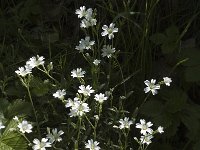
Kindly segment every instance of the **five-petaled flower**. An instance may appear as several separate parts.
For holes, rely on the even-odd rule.
[[[33,145],[32,149],[33,147],[33,150],[46,150],[47,147],[52,147],[50,141],[49,143],[47,138],[42,138],[40,142],[38,139],[34,139],[33,142],[35,145]]]
[[[113,57],[112,56],[115,51],[115,48],[112,48],[111,45],[104,45],[102,51],[104,53],[100,54],[104,57],[108,57],[107,58]]]
[[[172,81],[172,79],[168,77],[163,77],[163,81],[164,79],[163,83],[164,82],[166,86],[170,86],[170,84]]]
[[[56,129],[58,128],[52,129],[52,133],[51,133],[49,128],[47,128],[47,131],[48,133],[46,138],[49,139],[50,144],[51,143],[55,143],[53,142],[57,141],[59,142],[63,140],[61,139],[63,138],[59,137],[65,133],[61,130],[59,131]]]
[[[101,35],[104,36],[108,35],[109,40],[110,39],[114,38],[114,33],[117,32],[118,32],[118,28],[113,27],[116,25],[113,23],[112,22],[109,26],[109,28],[107,25],[103,25],[102,30],[103,28],[103,33],[102,31]]]
[[[120,119],[119,122],[120,123],[119,128],[122,129],[126,129],[124,128],[130,129],[130,125],[134,124],[133,123],[133,122],[131,119],[130,122],[128,117],[123,118],[125,119]]]
[[[101,94],[96,94],[94,99],[98,102],[101,103],[102,103],[109,98],[104,95],[106,94],[99,93]]]
[[[84,77],[84,75],[86,72],[81,69],[83,68],[78,68],[75,70],[74,68],[71,72],[71,76],[74,78],[77,77],[75,78],[80,78]]]
[[[33,126],[25,120],[21,121],[23,122],[19,122],[18,127],[20,130],[20,132],[25,133],[26,132],[27,133],[31,133],[32,131]]]
[[[144,120],[144,119],[140,119],[140,123],[136,123],[136,128],[137,128],[141,129],[140,133],[141,131],[141,134],[146,135],[147,133],[152,134],[153,132],[154,131],[150,128],[153,124],[150,122],[145,123],[147,122]]]
[[[160,85],[159,84],[155,84],[156,82],[156,80],[155,79],[151,79],[151,82],[147,80],[143,82],[146,84],[144,85],[148,85],[146,86],[148,87],[144,88],[145,93],[149,93],[147,92],[151,91],[153,95],[157,94],[157,90],[160,89]]]
[[[85,96],[90,96],[92,92],[93,94],[95,92],[90,85],[84,86],[86,85],[81,85],[80,87],[79,85],[79,90],[77,91]]]
[[[87,141],[89,142],[85,144],[85,148],[87,148],[91,150],[99,150],[102,149],[98,146],[99,144],[99,142],[95,141],[92,140],[94,139],[91,139]]]
[[[59,99],[63,100],[65,95],[66,95],[66,93],[65,89],[61,90],[57,90],[55,94],[54,92],[53,96],[56,98],[60,98]]]

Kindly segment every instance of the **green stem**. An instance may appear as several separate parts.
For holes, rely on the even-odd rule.
[[[78,131],[77,140],[75,142],[75,150],[78,150],[78,144],[80,136],[80,131],[82,118],[80,116],[79,118],[79,122]]]
[[[25,87],[27,88],[29,98],[32,106],[35,118],[36,122],[37,129],[39,137],[40,138],[41,138],[41,134],[38,120],[35,108],[33,102],[30,91],[29,86]]]

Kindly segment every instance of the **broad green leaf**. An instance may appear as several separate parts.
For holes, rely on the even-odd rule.
[[[19,99],[16,100],[6,108],[8,109],[6,110],[4,116],[5,114],[5,117],[10,119],[14,117],[12,116],[22,115],[26,114],[27,115],[31,115],[32,113],[32,107],[30,103],[28,102],[23,101]]]
[[[26,141],[23,136],[19,133],[11,130],[12,129],[16,129],[17,127],[17,122],[16,122],[13,120],[11,120],[6,127],[0,138],[0,149],[3,150],[27,150],[27,145]]]
[[[171,113],[175,113],[183,109],[186,104],[187,96],[185,92],[177,88],[172,88],[174,89],[171,89],[167,91],[166,90],[164,94],[163,92],[163,98],[167,100],[165,107],[167,111]]]
[[[49,87],[48,83],[44,83],[40,78],[34,77],[31,81],[30,85],[31,89],[31,91],[34,95],[39,96],[43,96],[48,93],[49,89]]]

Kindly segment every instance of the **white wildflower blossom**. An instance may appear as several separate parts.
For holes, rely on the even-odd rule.
[[[102,55],[103,57],[107,57],[108,58],[112,57],[112,54],[115,52],[115,48],[112,48],[111,45],[104,45],[102,51],[103,52]]]
[[[119,128],[122,129],[126,129],[124,128],[130,129],[130,125],[134,124],[132,123],[134,122],[130,120],[130,122],[128,117],[123,118],[125,119],[120,119],[119,122],[120,123]]]
[[[78,8],[75,13],[76,14],[78,15],[78,18],[82,18],[86,16],[87,14],[86,7],[85,6],[81,6],[79,10]]]
[[[20,76],[25,77],[27,75],[32,73],[32,67],[30,65],[26,65],[23,67],[19,67],[18,70],[15,71],[15,73],[16,73]]]
[[[146,135],[147,133],[152,134],[153,132],[154,131],[150,128],[153,124],[150,122],[145,123],[147,122],[144,120],[144,119],[140,119],[140,123],[136,123],[136,128],[137,128],[141,129],[140,133],[141,131],[141,134]]]
[[[90,37],[88,36],[86,36],[85,39],[81,39],[81,41],[79,41],[79,46],[75,46],[77,47],[74,49],[80,50],[78,51],[83,52],[85,48],[87,50],[92,48],[91,45],[92,47],[95,43],[95,41],[90,41]]]
[[[104,95],[106,94],[99,93],[101,94],[96,94],[94,99],[98,102],[101,103],[102,103],[109,98]]]
[[[117,32],[118,32],[118,28],[113,27],[116,25],[113,23],[112,22],[109,26],[109,28],[107,25],[103,25],[102,30],[103,28],[103,33],[102,31],[101,35],[104,36],[108,35],[109,40],[110,39],[114,38],[114,33]]]
[[[65,106],[66,108],[71,107],[73,107],[77,100],[78,102],[79,98],[75,97],[73,101],[70,97],[69,99],[68,97],[67,102]]]
[[[79,85],[79,90],[77,91],[85,96],[90,96],[92,92],[93,94],[95,92],[90,85],[84,86],[86,85],[81,85],[80,87]]]
[[[153,136],[149,134],[143,136],[141,136],[140,141],[142,144],[146,144],[148,145],[153,142],[150,140],[154,137]]]
[[[94,65],[98,66],[100,64],[101,60],[95,59],[93,62]]]
[[[31,66],[32,68],[37,67],[41,65],[44,65],[44,57],[42,56],[37,55],[36,57],[32,57],[25,63]]]
[[[56,129],[58,128],[52,129],[52,133],[51,134],[49,127],[47,130],[48,133],[46,138],[50,140],[49,141],[50,143],[54,143],[55,141],[59,142],[63,140],[61,139],[63,138],[59,137],[65,133],[61,130],[59,131]]]
[[[163,77],[163,81],[164,79],[163,83],[164,82],[166,86],[170,86],[170,84],[172,81],[172,79],[168,77]]]
[[[42,138],[40,142],[38,139],[34,139],[33,142],[34,144],[32,148],[34,149],[32,150],[46,150],[47,147],[52,147],[50,141],[49,143],[47,138]]]
[[[81,69],[83,68],[78,68],[75,70],[74,68],[71,72],[71,75],[74,79],[75,77],[78,78],[84,77],[84,75],[86,72]]]
[[[57,90],[55,94],[54,92],[53,96],[56,98],[60,98],[59,99],[63,100],[65,95],[66,95],[66,93],[65,89],[61,90]]]
[[[85,113],[90,111],[90,107],[89,109],[88,104],[80,101],[74,101],[74,103],[70,110],[70,114],[69,112],[70,117],[74,117],[79,116],[80,117],[84,115],[85,115]]]
[[[159,126],[157,130],[157,132],[161,133],[160,134],[164,133],[164,128],[160,126]]]
[[[24,120],[18,124],[18,128],[20,129],[20,132],[25,133],[25,132],[29,133],[33,132],[32,131],[33,126],[25,120]]]
[[[144,85],[148,85],[146,86],[148,87],[144,88],[145,93],[149,93],[147,92],[151,91],[153,95],[157,94],[157,90],[160,89],[160,85],[159,84],[155,84],[156,82],[156,80],[155,79],[151,79],[151,82],[147,80],[143,82],[146,84]]]
[[[99,150],[102,149],[98,146],[99,144],[99,142],[95,141],[92,140],[94,139],[88,140],[88,143],[85,144],[85,148],[89,149],[90,150]]]

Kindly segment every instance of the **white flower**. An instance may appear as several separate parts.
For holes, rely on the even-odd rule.
[[[112,48],[111,45],[106,45],[108,46],[104,45],[102,51],[103,52],[102,55],[104,57],[106,57],[109,58],[113,56],[111,55],[115,52],[115,48]]]
[[[126,128],[130,129],[130,125],[134,123],[131,121],[130,122],[128,117],[123,118],[125,119],[120,119],[119,121],[120,125],[119,128],[122,129]]]
[[[101,61],[102,60],[95,59],[93,62],[94,65],[98,66]]]
[[[52,95],[56,98],[62,99],[60,100],[64,99],[65,94],[66,96],[66,92],[63,88],[63,90],[57,90],[56,93],[55,93]]]
[[[42,56],[37,55],[36,57],[33,57],[29,59],[26,63],[27,64],[31,66],[32,68],[37,67],[44,64],[44,57]]]
[[[71,71],[71,75],[74,79],[75,77],[78,78],[84,77],[84,75],[86,72],[81,69],[83,68],[77,68],[75,71],[75,69]]]
[[[18,128],[20,129],[20,132],[25,133],[25,132],[30,133],[32,132],[32,128],[33,128],[31,124],[30,124],[25,120],[22,121],[22,122],[18,124]]]
[[[144,136],[141,136],[140,141],[143,145],[144,144],[146,143],[148,145],[153,142],[150,140],[154,137],[153,136],[149,134],[148,134]]]
[[[160,85],[159,84],[155,84],[156,82],[156,80],[155,79],[151,79],[151,82],[147,80],[143,82],[148,86],[145,88],[144,89],[145,93],[149,93],[147,92],[151,91],[153,95],[157,94],[157,89],[160,89]]]
[[[46,147],[51,147],[51,143],[47,141],[49,140],[46,138],[42,138],[42,139],[40,142],[38,139],[34,139],[33,142],[35,144],[32,148],[34,149],[32,150],[46,150]]]
[[[86,36],[85,39],[81,39],[81,41],[79,41],[79,46],[75,46],[77,47],[75,49],[79,50],[81,52],[85,51],[84,50],[84,49],[88,49],[86,50],[91,49],[91,45],[92,47],[95,43],[95,41],[90,41],[90,37],[88,36]]]
[[[16,73],[20,76],[24,77],[28,74],[31,74],[32,72],[32,67],[30,65],[26,65],[23,67],[19,67],[18,70],[15,71],[15,73]]]
[[[117,32],[118,32],[118,28],[114,28],[115,24],[113,23],[111,23],[108,28],[107,24],[106,26],[105,24],[102,28],[104,31],[100,34],[103,36],[109,35],[108,36],[109,40],[110,39],[114,38],[114,33]]]
[[[153,132],[154,131],[150,128],[153,124],[150,122],[145,123],[147,122],[144,120],[144,119],[140,119],[140,123],[136,123],[136,128],[137,128],[141,129],[140,133],[141,131],[141,134],[146,135],[147,133],[152,134]]]
[[[159,126],[157,130],[160,134],[164,133],[163,127]]]
[[[92,140],[94,139],[88,140],[88,143],[85,144],[85,148],[87,148],[91,150],[99,150],[102,149],[98,146],[99,144],[99,142],[95,141]]]
[[[99,93],[101,94],[96,94],[94,99],[100,103],[102,103],[109,98],[104,95],[106,94]]]
[[[90,96],[91,93],[94,93],[94,91],[90,85],[88,85],[85,87],[84,85],[80,85],[82,86],[79,86],[80,91],[79,89],[78,92],[83,94],[85,96]]]
[[[81,39],[80,43],[84,45],[85,49],[88,49],[86,50],[91,49],[91,46],[95,44],[95,41],[90,41],[90,37],[88,36],[86,36],[85,39]]]
[[[75,49],[79,51],[80,53],[83,52],[84,52],[85,46],[83,44],[79,44],[78,47],[77,45]]]
[[[171,81],[172,82],[171,78],[167,77],[164,77],[163,79],[166,86],[170,86]]]
[[[0,122],[0,130],[4,128],[5,128],[5,127],[1,121]]]
[[[65,106],[66,108],[74,106],[74,105],[76,102],[77,101],[80,99],[76,97],[75,96],[74,101],[70,98],[69,97]]]
[[[87,12],[86,11],[86,7],[85,6],[81,6],[79,10],[78,8],[75,13],[76,14],[78,15],[78,18],[81,18],[86,16]]]
[[[57,128],[53,129],[52,128],[52,133],[50,133],[50,129],[49,128],[47,129],[48,133],[46,138],[49,139],[49,142],[52,143],[55,141],[59,141],[58,142],[62,141],[62,138],[60,136],[64,134],[64,133],[61,129],[58,133]]]
[[[74,104],[70,110],[70,114],[69,112],[70,117],[83,116],[85,113],[90,111],[90,108],[89,108],[87,103],[84,103],[80,101],[74,101]]]

